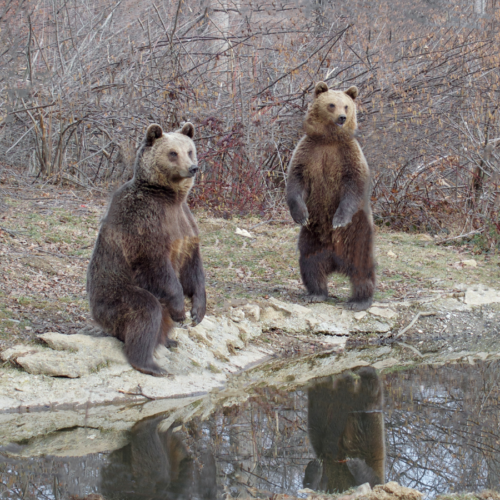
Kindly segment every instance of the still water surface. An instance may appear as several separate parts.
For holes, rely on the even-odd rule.
[[[304,497],[298,491],[304,487],[325,491],[341,491],[354,485],[393,480],[426,493],[428,499],[450,491],[478,491],[485,488],[500,488],[500,361],[473,365],[448,365],[437,368],[421,367],[379,376],[369,367],[335,376],[313,380],[306,386],[289,392],[263,387],[241,405],[221,408],[204,421],[198,419],[165,427],[165,415],[147,418],[135,424],[122,447],[107,453],[95,453],[80,457],[50,457],[17,458],[7,453],[9,449],[21,449],[25,444],[0,450],[0,498],[66,499],[98,492],[108,499],[222,499],[228,491],[233,497],[255,495],[264,497],[270,493],[286,493]]]

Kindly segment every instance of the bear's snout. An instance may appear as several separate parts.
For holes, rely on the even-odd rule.
[[[347,119],[346,115],[343,114],[339,116],[337,120],[337,124],[341,126],[345,123]]]
[[[188,171],[191,176],[195,176],[199,169],[198,165],[191,165],[191,166]]]

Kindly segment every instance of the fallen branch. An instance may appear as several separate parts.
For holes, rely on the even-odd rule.
[[[259,223],[251,227],[249,230],[252,230],[260,226],[270,223],[274,222],[275,223],[289,223],[293,222],[289,219],[271,219]]]
[[[417,322],[420,317],[422,317],[433,316],[437,314],[434,312],[418,312],[410,323],[404,328],[396,335],[396,338],[400,338],[407,331]]]
[[[424,357],[420,351],[414,347],[410,345],[403,342],[398,342],[399,345],[408,349],[412,351],[420,357]]]
[[[464,234],[454,237],[449,238],[436,242],[436,246],[447,242],[464,238],[477,234],[484,232],[485,228],[484,228],[477,230]]]
[[[40,252],[51,255],[56,257],[65,259],[69,258],[81,260],[87,260],[87,258],[75,256],[60,254],[62,253],[56,253],[45,250],[39,247],[34,248],[39,252]],[[37,255],[31,253],[27,252],[28,255]]]
[[[16,231],[11,230],[4,227],[0,226],[0,230],[8,234],[13,237],[16,237],[16,235],[21,235],[26,233],[26,231],[22,232]]]
[[[5,154],[9,153],[27,134],[33,130],[34,126],[34,125],[30,128],[7,150]]]
[[[66,173],[62,173],[60,178],[74,185],[81,187],[85,189],[98,191],[99,192],[103,194],[109,194],[108,192],[102,189],[89,185],[84,184],[79,181],[72,176]]]
[[[137,388],[137,392],[131,392],[119,389],[118,392],[123,394],[136,396],[140,396],[144,397],[149,400],[156,400],[157,398],[146,395],[143,391],[141,385],[138,385]]]

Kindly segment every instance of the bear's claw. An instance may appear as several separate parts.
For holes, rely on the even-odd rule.
[[[176,322],[181,323],[186,319],[186,316],[185,311],[181,311],[183,312],[177,312],[171,313],[172,320]]]
[[[305,297],[306,302],[313,303],[315,303],[324,302],[328,300],[328,295],[320,294],[321,295],[314,294],[310,294]]]
[[[309,213],[307,208],[304,204],[303,206],[295,207],[295,208],[291,210],[291,214],[294,221],[299,224],[303,226],[307,224],[309,216]]]
[[[159,377],[171,376],[167,371],[163,369],[158,365],[154,362],[152,362],[145,366],[141,366],[134,364],[132,365],[136,370],[146,374],[154,376]]]
[[[345,308],[349,310],[358,311],[362,311],[368,309],[372,304],[373,299],[371,298],[366,298],[368,299],[356,300],[350,299],[349,301],[345,303]]]
[[[337,228],[344,227],[351,223],[352,219],[344,216],[334,216],[332,223],[332,227],[335,229]]]
[[[178,342],[174,340],[167,338],[164,345],[168,348],[174,348],[178,347]]]

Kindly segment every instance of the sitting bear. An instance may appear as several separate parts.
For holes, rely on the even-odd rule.
[[[361,310],[368,308],[372,304],[375,282],[373,247],[373,222],[370,204],[370,172],[362,151],[354,135],[357,125],[355,100],[359,90],[354,86],[344,92],[329,90],[326,83],[320,82],[316,85],[313,102],[309,106],[304,126],[306,135],[301,139],[294,151],[288,170],[286,197],[292,218],[302,226],[299,238],[300,268],[302,279],[312,301],[324,301],[328,296],[327,281],[328,275],[334,272],[342,273],[351,279],[352,295],[347,304],[348,309]]]
[[[348,489],[368,482],[372,486],[385,483],[385,453],[384,422],[382,410],[383,402],[383,394],[382,385],[376,371],[370,367],[364,367],[354,373],[348,372],[335,378],[329,377],[319,380],[308,389],[308,435],[317,459],[310,462],[306,468],[303,485],[311,489],[329,492],[342,492]]]
[[[107,463],[102,469],[100,486],[101,492],[107,500],[136,500],[143,499],[152,500],[197,499],[216,500],[217,496],[217,469],[214,455],[208,450],[200,450],[196,455],[184,444],[181,433],[173,432],[176,422],[166,430],[161,429],[165,416],[161,415],[148,417],[134,425],[129,434],[130,442],[122,448],[114,451],[108,456]]]
[[[203,320],[206,308],[205,280],[200,251],[197,225],[186,203],[186,198],[193,184],[193,178],[198,170],[195,146],[193,142],[194,126],[187,122],[179,131],[164,134],[161,127],[155,124],[149,126],[144,141],[137,154],[133,178],[114,193],[106,215],[102,222],[87,273],[87,289],[91,313],[95,321],[107,332],[123,341],[128,359],[132,366],[143,373],[159,376],[167,374],[152,358],[157,344],[176,345],[167,337],[175,321],[185,320],[184,295],[192,300],[191,317],[195,323]]]

